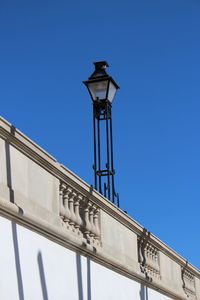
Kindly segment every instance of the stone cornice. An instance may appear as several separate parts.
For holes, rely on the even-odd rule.
[[[121,210],[114,205],[97,192],[98,191],[91,190],[90,186],[77,176],[65,167],[57,162],[55,158],[54,158],[45,151],[43,149],[33,142],[17,129],[10,124],[2,118],[0,118],[0,137],[8,142],[17,149],[61,181],[67,182],[70,186],[76,190],[85,197],[89,199],[101,209],[114,218],[119,222],[128,228],[139,236],[142,236],[144,232],[144,228]],[[164,243],[156,237],[153,234],[149,233],[148,238],[152,245],[153,245],[159,250],[175,261],[182,267],[184,267],[187,261]],[[196,268],[190,264],[187,264],[187,269],[194,275],[200,279],[200,271]]]

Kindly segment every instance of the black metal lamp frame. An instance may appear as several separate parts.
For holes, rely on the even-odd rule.
[[[113,155],[113,147],[112,124],[112,103],[108,100],[109,86],[111,81],[115,86],[117,90],[119,87],[113,79],[106,73],[105,68],[108,64],[104,61],[95,63],[95,72],[91,76],[88,81],[84,81],[84,83],[87,87],[91,97],[93,101],[93,127],[94,149],[94,162],[93,166],[94,174],[94,188],[119,207],[119,194],[115,190],[114,176],[115,174]],[[108,80],[107,86],[106,97],[105,99],[98,99],[98,98],[94,100],[88,86],[89,83],[99,82]],[[102,160],[101,141],[101,133],[103,133],[103,123],[105,124],[106,150],[106,159],[105,168],[103,168]],[[104,68],[101,67],[104,66]]]

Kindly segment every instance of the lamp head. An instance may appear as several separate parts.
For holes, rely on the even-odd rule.
[[[112,77],[107,74],[106,69],[108,67],[108,63],[105,61],[101,61],[97,62],[94,62],[95,69],[94,71],[87,81],[84,81],[84,83],[87,87],[91,97],[93,101],[109,101],[110,104],[112,104],[115,95],[117,90],[119,87]]]

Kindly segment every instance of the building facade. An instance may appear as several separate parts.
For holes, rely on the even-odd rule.
[[[105,198],[65,167],[5,120],[0,117],[0,269],[2,273],[0,284],[0,300],[57,300],[61,299],[80,300],[158,300],[181,299],[200,300],[200,271],[171,249],[165,244]]]

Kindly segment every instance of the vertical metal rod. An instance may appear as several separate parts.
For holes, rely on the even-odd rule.
[[[104,183],[104,197],[106,197],[106,183]]]
[[[96,127],[95,112],[95,108],[93,103],[93,127],[94,143],[94,184],[96,191],[97,189],[97,164],[96,149]]]
[[[100,124],[99,115],[97,120],[98,128],[98,169],[99,175],[98,173],[99,179],[99,191],[102,195],[101,180],[101,160],[100,149],[101,151],[100,146]]]
[[[106,135],[107,151],[107,164],[106,166],[108,174],[107,177],[107,182],[108,196],[109,201],[110,199],[110,151],[109,134],[108,122],[109,114],[109,110],[108,112],[109,108],[107,103],[106,108]]]
[[[112,109],[110,109],[110,136],[111,152],[111,164],[112,180],[112,201],[114,204],[115,197],[115,193],[114,178],[114,168],[113,153],[113,144],[112,129]]]
[[[117,193],[117,206],[120,207],[119,198],[119,193]]]

